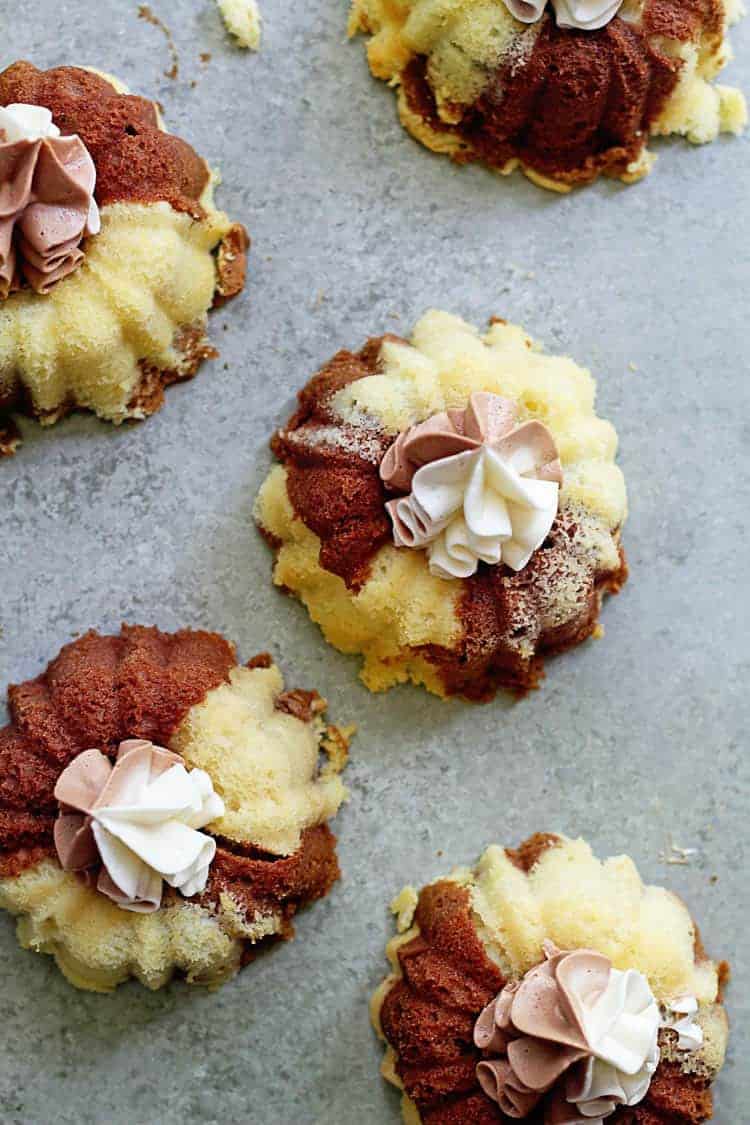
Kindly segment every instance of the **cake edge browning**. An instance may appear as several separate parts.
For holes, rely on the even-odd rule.
[[[484,1006],[496,996],[508,979],[488,955],[476,928],[470,893],[466,886],[449,878],[426,885],[416,897],[409,930],[399,924],[400,933],[387,947],[393,970],[372,996],[371,1013],[374,1028],[387,1047],[381,1070],[384,1078],[402,1090],[404,1119],[410,1125],[496,1125],[509,1120],[481,1090],[474,1073],[481,1054],[473,1043],[473,1024]],[[699,1125],[713,1117],[712,1079],[684,1071],[669,1050],[665,1050],[644,1101],[633,1107],[620,1107],[606,1120],[614,1125]],[[506,856],[518,869],[528,874],[545,852],[563,842],[555,833],[535,833],[516,848],[504,848]],[[719,1004],[729,971],[726,961],[719,964]],[[695,961],[708,959],[695,926]],[[543,1113],[539,1109],[524,1119],[531,1125],[542,1125]]]
[[[112,757],[120,741],[132,734],[166,745],[187,714],[238,667],[235,648],[218,634],[182,630],[173,635],[142,626],[123,626],[120,635],[104,636],[92,631],[65,646],[40,676],[7,689],[11,721],[0,732],[0,898],[8,899],[8,885],[47,864],[59,870],[52,834],[57,808],[53,792],[57,777],[77,753],[96,744]],[[240,964],[247,963],[272,942],[294,937],[293,916],[304,906],[326,895],[340,876],[335,836],[325,821],[302,830],[299,848],[289,855],[274,855],[255,846],[216,836],[217,849],[204,892],[187,899],[165,886],[162,911],[178,905],[198,907],[241,945]],[[321,745],[336,771],[344,767],[348,748],[348,732],[321,722],[327,704],[316,691],[284,690],[274,700],[275,708],[319,729]],[[86,968],[65,952],[64,943],[51,941],[47,949],[35,940],[20,943],[54,954],[64,974],[80,987],[108,990],[111,985],[87,981]],[[263,652],[246,663],[248,669],[273,667],[272,656]],[[24,911],[20,911],[19,934],[26,925]]]

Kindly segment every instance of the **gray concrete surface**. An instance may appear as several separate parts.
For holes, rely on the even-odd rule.
[[[167,42],[129,0],[0,0],[3,64],[24,56],[44,65],[81,61],[118,74],[135,89],[162,100],[169,125],[223,168],[222,204],[247,223],[254,239],[248,294],[213,317],[213,335],[223,354],[190,384],[170,390],[164,411],[141,426],[115,430],[86,416],[44,431],[26,422],[24,449],[0,469],[0,683],[32,677],[75,632],[127,621],[218,629],[236,640],[244,657],[270,647],[296,685],[315,686],[329,698],[333,717],[361,725],[349,772],[352,800],[338,820],[344,878],[330,898],[300,918],[297,941],[274,951],[214,995],[176,984],[155,996],[132,984],[105,998],[74,992],[48,961],[17,949],[10,919],[0,917],[0,1119],[4,1125],[396,1124],[398,1099],[378,1078],[380,1051],[368,1023],[366,997],[384,970],[383,945],[392,928],[385,904],[405,881],[422,882],[474,856],[490,841],[514,842],[543,827],[587,836],[602,855],[629,851],[649,881],[668,882],[692,904],[710,950],[733,959],[732,1050],[718,1089],[717,1122],[735,1125],[747,1119],[748,987],[748,616],[749,501],[747,325],[750,142],[731,138],[702,149],[662,142],[654,176],[632,189],[608,184],[559,199],[521,180],[499,181],[481,169],[460,170],[424,151],[399,130],[392,94],[368,76],[361,43],[346,45],[344,0],[298,4],[265,0],[266,39],[260,56],[242,54],[227,39],[212,0],[152,0],[174,34],[181,61],[180,80],[169,82]],[[335,350],[385,330],[404,330],[431,305],[450,308],[479,323],[499,313],[592,368],[599,380],[599,407],[618,427],[633,511],[625,533],[633,580],[605,612],[606,637],[553,663],[542,691],[522,704],[444,704],[413,688],[373,697],[357,681],[357,662],[328,649],[300,606],[271,589],[269,553],[250,522],[251,502],[268,465],[267,437],[290,409],[296,388]],[[750,50],[750,21],[734,35],[738,56],[729,77],[739,82]],[[670,841],[697,850],[687,866],[667,865],[661,856]]]

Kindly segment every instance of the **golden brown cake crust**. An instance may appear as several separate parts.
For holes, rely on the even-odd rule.
[[[179,211],[185,211],[199,218],[204,214],[199,201],[211,175],[205,161],[184,141],[160,129],[156,109],[151,101],[137,96],[120,94],[102,76],[77,67],[60,67],[43,72],[26,61],[18,61],[0,74],[0,104],[25,103],[46,106],[63,135],[78,133],[91,155],[98,173],[95,196],[100,206],[120,202],[144,203],[166,201]]]
[[[124,626],[118,636],[102,636],[93,631],[64,647],[42,675],[7,690],[11,722],[0,730],[0,878],[15,877],[44,858],[55,856],[52,832],[57,811],[54,788],[60,773],[77,753],[94,746],[114,756],[120,741],[134,736],[165,745],[190,709],[227,680],[236,663],[235,647],[217,634],[184,630],[170,635],[153,628]],[[304,829],[300,846],[291,856],[276,856],[220,837],[205,891],[193,901],[212,909],[225,891],[249,918],[271,914],[280,918],[279,936],[292,936],[291,917],[301,905],[326,894],[339,875],[333,832],[324,824]],[[306,722],[315,722],[325,705],[316,692],[293,691],[279,694],[275,706]],[[249,662],[249,667],[268,667],[271,659],[266,654]]]
[[[408,1097],[414,1102],[425,1125],[494,1125],[511,1120],[480,1089],[474,1071],[481,1056],[473,1041],[473,1026],[481,1010],[501,990],[507,978],[488,957],[476,930],[469,891],[458,883],[447,880],[428,885],[421,891],[414,917],[420,935],[400,946],[397,954],[402,977],[394,981],[384,997],[379,1017],[384,1036],[396,1054],[395,1069]],[[614,1125],[696,1125],[711,1118],[712,1098],[707,1079],[683,1073],[675,1063],[662,1062],[657,1070],[645,1100],[635,1107],[618,1109],[608,1120]],[[529,871],[547,848],[554,847],[559,838],[549,834],[537,834],[506,854],[521,870]],[[524,1119],[531,1125],[542,1125],[543,1114],[541,1109]]]
[[[380,351],[384,341],[406,344],[399,336],[372,337],[359,352],[339,351],[298,394],[299,407],[270,443],[273,452],[286,468],[288,497],[297,516],[320,538],[319,565],[342,579],[355,592],[367,581],[374,556],[393,536],[385,507],[387,498],[379,473],[379,463],[394,437],[368,425],[364,435],[337,415],[331,403],[337,392],[350,383],[378,373]],[[543,676],[543,657],[564,651],[582,642],[595,631],[604,595],[618,593],[629,574],[622,549],[617,569],[599,570],[589,563],[577,594],[577,610],[563,624],[544,628],[536,605],[557,575],[566,574],[568,560],[578,554],[581,531],[575,510],[562,505],[548,538],[519,574],[505,566],[481,567],[475,575],[463,581],[458,613],[463,639],[458,647],[423,646],[421,652],[438,670],[447,695],[459,694],[476,701],[488,701],[502,688],[522,695],[538,685]],[[534,649],[530,657],[508,642],[508,638],[527,641]],[[321,428],[331,435],[329,440],[320,441]]]

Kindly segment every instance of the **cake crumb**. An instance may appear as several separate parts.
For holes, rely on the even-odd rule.
[[[632,361],[628,362],[628,367],[631,372],[638,372],[639,369],[637,365]]]
[[[356,723],[342,728],[332,725],[327,725],[320,741],[321,748],[328,757],[328,761],[321,772],[321,776],[327,777],[341,773],[348,761],[350,743],[357,731]],[[322,701],[325,709],[325,701]]]
[[[411,926],[418,901],[418,895],[414,887],[409,885],[403,888],[401,892],[390,902],[390,908],[393,914],[397,916],[396,925],[398,933],[405,933]]]
[[[597,623],[593,630],[592,635],[593,639],[598,640],[603,639],[605,635],[605,628],[601,623]]]
[[[11,420],[7,418],[0,420],[0,457],[11,456],[14,454],[21,443],[21,435],[17,427]]]
[[[693,848],[684,848],[674,843],[673,839],[670,837],[664,850],[659,855],[659,861],[667,865],[675,865],[686,866],[690,865],[693,856],[697,855],[699,849]]]
[[[164,73],[165,77],[175,81],[179,75],[179,55],[171,32],[164,22],[152,10],[149,5],[141,4],[138,9],[138,17],[142,19],[161,30],[167,41],[171,59],[171,65]]]
[[[261,18],[256,0],[217,0],[218,7],[228,31],[235,37],[239,46],[243,48],[255,51],[259,50],[261,43]]]

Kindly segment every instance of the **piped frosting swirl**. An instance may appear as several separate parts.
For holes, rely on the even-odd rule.
[[[480,1014],[474,1029],[474,1042],[487,1056],[477,1065],[477,1077],[484,1092],[511,1118],[525,1118],[544,1100],[544,1118],[546,1125],[599,1125],[620,1106],[634,1106],[644,1099],[660,1058],[657,1040],[660,1024],[659,1006],[644,975],[634,970],[616,971],[608,958],[592,950],[561,951],[549,942],[544,943],[545,961],[528,972],[521,981],[510,982]]]
[[[605,26],[614,18],[622,5],[623,0],[551,0],[555,13],[557,25],[562,28],[591,31],[597,30]],[[547,0],[504,0],[506,6],[513,16],[521,22],[531,24],[537,22],[544,13]]]
[[[27,283],[36,293],[44,294],[79,267],[85,257],[80,244],[84,238],[98,233],[100,226],[99,212],[94,197],[96,170],[91,156],[78,135],[62,137],[47,108],[35,105],[12,104],[0,109],[0,300]]]
[[[540,421],[528,421],[516,427],[517,407],[513,401],[485,391],[472,394],[465,410],[447,410],[400,434],[381,461],[380,475],[387,489],[409,493],[385,504],[393,525],[394,542],[398,547],[427,548],[430,572],[442,578],[467,578],[476,572],[480,561],[492,565],[503,563],[519,572],[548,535],[557,513],[562,471],[556,446],[550,431]]]
[[[215,792],[209,775],[198,768],[188,772],[181,757],[146,740],[127,740],[120,744],[115,765],[96,748],[80,753],[60,775],[54,791],[61,808],[54,830],[54,842],[63,869],[91,874],[101,864],[95,887],[125,910],[150,914],[161,906],[163,881],[189,897],[204,891],[217,846],[213,838],[197,830],[224,814],[224,803]]]

